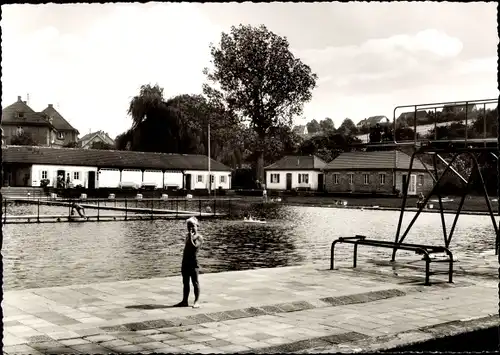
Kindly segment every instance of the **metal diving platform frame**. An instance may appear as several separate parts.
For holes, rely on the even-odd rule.
[[[498,99],[464,101],[398,106],[393,111],[392,133],[393,137],[390,141],[373,142],[354,144],[350,147],[358,147],[373,150],[385,150],[389,149],[411,151],[411,156],[407,176],[407,181],[403,182],[402,195],[402,202],[391,261],[395,261],[396,251],[404,245],[404,241],[419,216],[426,207],[432,195],[437,195],[445,248],[449,247],[460,215],[467,196],[471,192],[472,182],[477,178],[490,217],[492,222],[495,235],[495,253],[499,256],[499,228],[488,193],[484,176],[478,158],[482,155],[488,155],[495,160],[498,168],[499,149],[498,136],[498,125],[496,134],[487,133],[487,107],[490,115],[494,114],[498,123]],[[420,161],[434,182],[431,190],[419,204],[417,211],[404,232],[402,232],[403,218],[405,214],[411,177],[415,161]],[[450,172],[457,176],[461,183],[461,198],[452,225],[448,232],[444,215],[443,200],[439,187],[445,175]],[[459,122],[465,126],[463,137],[458,137],[439,139],[438,134],[438,127]],[[472,168],[468,177],[464,177],[452,165],[460,157],[469,158],[472,163]],[[413,128],[413,139],[401,140],[396,140],[396,130],[400,128]],[[423,137],[418,128],[425,127],[418,124],[424,113],[426,118],[427,137]],[[452,112],[458,120],[445,121],[439,122],[439,117],[443,118],[443,112]],[[476,129],[473,136],[473,125],[479,118],[483,120],[482,133],[478,135],[478,128],[481,123],[475,125]],[[422,159],[424,155],[428,156],[427,161],[432,160],[432,166],[425,164]],[[405,110],[404,115],[396,116],[397,111]],[[444,169],[438,169],[438,162],[444,163]],[[442,157],[443,153],[448,155],[448,160]],[[413,118],[408,125],[407,117]],[[429,124],[429,117],[435,121]],[[400,118],[405,116],[405,122]],[[500,205],[497,210],[500,215]],[[434,137],[431,136],[434,129]]]

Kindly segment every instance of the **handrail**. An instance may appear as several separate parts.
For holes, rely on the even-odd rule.
[[[408,142],[412,144],[417,144],[418,140],[417,129],[417,112],[425,110],[426,111],[432,109],[436,112],[437,108],[443,108],[446,106],[464,106],[467,108],[468,105],[476,105],[481,104],[485,107],[490,104],[498,103],[498,99],[482,99],[480,100],[476,100],[458,101],[450,102],[430,103],[424,104],[404,105],[396,106],[393,111],[393,128],[394,134],[393,139],[393,143],[398,145],[404,142],[400,141],[397,141],[395,133],[397,128],[396,121],[396,110],[404,108],[413,109],[414,113],[414,123],[413,121],[414,138],[413,142]],[[463,142],[467,143],[469,140],[467,134],[468,129],[466,128],[465,135]],[[467,125],[468,119],[467,110],[466,108],[465,117],[466,127],[468,127]],[[434,126],[436,127],[437,122],[435,119]],[[481,139],[487,139],[486,136]]]
[[[448,257],[449,267],[448,275],[449,277],[449,283],[452,283],[453,267],[453,254],[448,248],[440,246],[435,246],[416,244],[390,242],[392,241],[372,240],[366,239],[366,237],[361,235],[357,235],[354,237],[342,237],[337,239],[332,242],[331,249],[330,270],[334,270],[334,259],[335,245],[338,243],[345,243],[354,244],[353,264],[353,268],[356,268],[357,264],[357,253],[358,245],[364,245],[378,247],[402,249],[403,250],[414,251],[418,254],[423,255],[426,265],[425,285],[430,285],[429,277],[430,275],[430,264],[431,260],[429,252],[441,251],[446,253]]]

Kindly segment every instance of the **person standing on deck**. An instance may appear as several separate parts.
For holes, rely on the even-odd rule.
[[[196,217],[191,217],[186,221],[187,225],[188,233],[185,239],[185,244],[183,253],[182,266],[181,270],[183,282],[183,298],[181,302],[175,306],[180,307],[187,307],[190,290],[190,281],[192,282],[194,290],[195,300],[192,308],[198,308],[199,306],[200,287],[199,282],[199,266],[197,258],[197,253],[203,242],[203,238],[198,232],[198,221]]]

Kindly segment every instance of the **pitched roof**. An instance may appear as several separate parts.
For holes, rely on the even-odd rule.
[[[286,156],[272,164],[264,168],[266,170],[319,170],[323,168],[327,163],[316,156]]]
[[[114,141],[106,132],[100,131],[95,131],[97,132],[92,132],[85,135],[79,139],[77,140],[80,142],[86,141],[90,141],[97,136],[100,136],[103,141],[109,141],[106,143],[114,143]]]
[[[102,168],[126,168],[149,169],[176,170],[208,170],[208,161],[207,156],[201,155],[191,155],[125,151],[70,148],[61,148],[18,146],[7,146],[2,149],[2,157],[4,163],[21,163],[30,164],[63,165],[90,166]],[[221,163],[211,159],[211,170],[218,171],[231,171],[230,168]]]
[[[405,112],[400,114],[397,120],[399,121],[401,120],[405,120],[416,117],[415,116],[415,111],[411,111],[409,112]],[[427,111],[423,110],[420,110],[416,112],[417,121],[420,118],[425,118],[427,115]]]
[[[341,153],[338,157],[326,165],[324,169],[329,170],[387,170],[391,169],[404,170],[408,170],[410,162],[410,156],[403,152],[395,150],[397,151],[379,151],[363,152],[365,151],[347,152]],[[420,171],[425,169],[424,165],[418,160],[414,160],[413,166],[412,170],[416,170]]]
[[[52,104],[49,104],[47,108],[45,108],[42,112],[53,119],[52,124],[56,129],[57,130],[75,131],[79,133],[74,127],[70,125],[62,115],[54,108]]]
[[[381,122],[384,119],[388,121],[391,121],[384,115],[378,115],[376,116],[372,116],[368,118],[362,120],[356,125],[358,126],[371,125],[369,126],[374,125]]]
[[[14,103],[2,109],[2,124],[12,124],[27,125],[25,124],[35,125],[50,126],[50,124],[44,115],[36,112],[26,104],[26,102],[22,101],[20,96],[18,96],[18,100]],[[16,113],[22,113],[25,115],[22,117],[17,117]]]

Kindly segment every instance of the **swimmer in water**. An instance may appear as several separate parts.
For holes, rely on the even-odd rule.
[[[79,204],[73,201],[71,207],[71,213],[72,217],[75,213],[75,209],[80,216],[80,217],[85,218],[85,211],[83,207]]]

